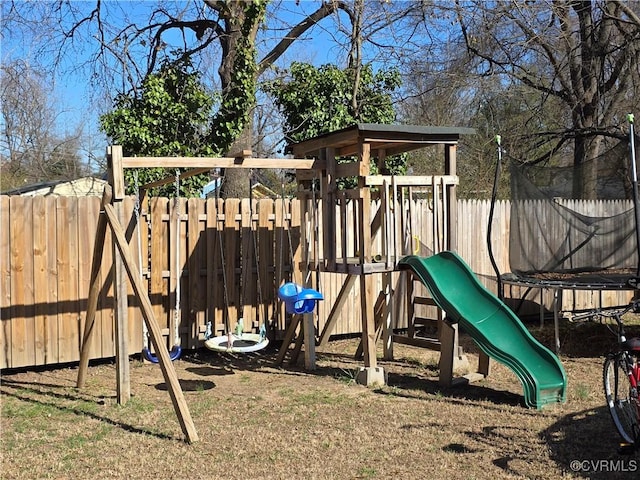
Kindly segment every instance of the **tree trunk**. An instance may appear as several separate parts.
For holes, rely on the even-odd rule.
[[[222,198],[245,198],[249,197],[250,180],[251,172],[247,169],[230,168],[224,170],[224,180],[221,192]],[[252,128],[253,122],[249,121],[241,134],[231,147],[229,153],[232,155],[243,150],[252,148]]]
[[[577,199],[593,200],[598,198],[597,186],[598,176],[598,158],[602,141],[600,136],[589,137],[583,136],[579,136],[575,138],[574,147],[574,166],[573,189],[573,197]]]
[[[234,85],[234,69],[238,68],[236,63],[241,41],[245,40],[254,47],[258,27],[263,19],[259,16],[247,16],[247,5],[243,2],[228,2],[228,15],[225,19],[225,35],[220,39],[223,51],[222,61],[219,70],[223,95],[234,95],[234,91],[248,87],[244,85]],[[224,198],[245,198],[249,196],[250,183],[250,171],[245,169],[227,169],[223,172],[224,180],[220,195]],[[248,110],[244,124],[241,132],[229,148],[227,154],[233,155],[243,150],[252,150],[253,136],[252,131],[253,105],[245,105],[241,107]],[[249,96],[255,99],[255,91]],[[242,112],[237,112],[239,116]]]

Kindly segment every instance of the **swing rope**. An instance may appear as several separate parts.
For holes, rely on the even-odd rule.
[[[174,181],[175,193],[174,210],[176,217],[176,270],[177,280],[175,293],[176,297],[175,307],[173,320],[174,322],[174,344],[169,354],[170,360],[173,361],[181,357],[182,350],[180,343],[179,324],[181,311],[180,304],[180,285],[182,274],[180,267],[180,251],[179,247],[180,241],[180,225],[181,221],[179,208],[180,186],[180,170],[176,169]],[[140,228],[140,209],[138,175],[137,169],[134,172],[134,182],[136,193],[136,201],[134,210],[138,224],[138,243],[140,262],[142,264]],[[146,360],[152,363],[158,363],[159,361],[156,355],[152,354],[149,345],[149,333],[144,322],[143,323],[144,346],[142,353]]]
[[[292,314],[302,314],[314,312],[317,300],[323,300],[323,295],[318,291],[311,288],[306,288],[294,282],[295,267],[293,262],[295,262],[292,244],[291,231],[291,227],[288,230],[290,253],[290,259],[293,271],[291,275],[292,281],[284,284],[278,289],[278,297],[284,302],[287,313]],[[312,206],[315,212],[313,216],[313,223],[316,223],[314,233],[317,239],[317,209],[315,191],[315,178],[312,187]],[[311,232],[311,221],[306,225],[306,240],[307,244],[305,246],[308,258],[311,249],[311,243],[309,239]],[[311,271],[307,269],[307,276],[303,280],[304,283],[308,283],[311,276]],[[319,285],[319,277],[316,279]],[[282,188],[284,195],[284,184]],[[309,259],[307,258],[307,266]]]
[[[216,221],[216,228],[218,232],[218,241],[220,248],[220,254],[222,270],[223,289],[225,312],[225,324],[226,334],[221,336],[212,336],[212,330],[211,322],[208,322],[204,345],[211,350],[222,352],[246,353],[260,350],[266,347],[269,342],[266,336],[266,331],[261,327],[260,334],[246,333],[242,331],[242,316],[240,316],[237,327],[237,332],[234,334],[231,330],[229,322],[229,314],[230,308],[227,284],[226,267],[223,243],[222,231],[218,226]],[[244,304],[247,280],[245,275],[244,262],[241,265],[240,311],[244,310]],[[262,296],[260,284],[259,269],[257,253],[257,239],[254,237],[253,243],[256,254],[256,266],[258,273],[258,301],[261,303]],[[218,211],[217,207],[219,198],[219,193],[222,183],[222,179],[220,185],[216,189],[216,220],[218,215]],[[253,217],[252,200],[250,196],[250,202],[251,222]]]

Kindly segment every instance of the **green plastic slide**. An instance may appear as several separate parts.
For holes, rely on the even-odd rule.
[[[535,339],[509,307],[482,285],[470,268],[457,254],[447,251],[429,257],[409,256],[403,258],[399,263],[399,268],[412,270],[429,290],[436,304],[445,311],[450,321],[458,322],[461,326],[487,355],[509,367],[517,376],[523,385],[525,402],[528,407],[542,408],[546,404],[564,402],[566,398],[567,377],[563,367],[558,358],[547,348]]]

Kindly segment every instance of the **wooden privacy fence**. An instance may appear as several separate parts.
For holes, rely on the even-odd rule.
[[[300,245],[300,201],[287,199],[237,200],[153,198],[145,201],[137,216],[131,197],[125,200],[125,228],[134,257],[140,262],[142,276],[157,318],[170,346],[174,344],[175,319],[179,318],[179,342],[183,348],[200,348],[207,332],[218,335],[235,326],[239,317],[244,318],[245,330],[256,329],[265,321],[281,335],[287,318],[277,298],[277,288],[286,281],[304,282],[297,266],[305,248],[312,249],[313,245]],[[92,253],[101,200],[96,197],[35,197],[1,196],[0,204],[0,369],[78,361],[85,319]],[[494,273],[487,251],[486,238],[489,201],[458,201],[458,251],[489,288],[495,289]],[[102,286],[90,352],[91,358],[106,358],[115,356],[113,309],[112,252],[106,248],[100,273]],[[425,198],[402,207],[411,213],[415,238],[411,239],[412,248],[425,255],[438,250],[438,228],[432,222],[433,203]],[[312,280],[325,297],[318,305],[316,324],[320,332],[348,275],[332,273],[312,274]],[[492,243],[500,271],[508,271],[509,202],[498,202],[495,207]],[[571,309],[625,303],[630,292],[569,292],[564,295],[562,308]],[[359,290],[357,284],[351,291],[332,332],[337,335],[355,333],[361,330]],[[140,352],[145,343],[140,312],[130,289],[128,315],[130,353]],[[526,290],[512,286],[507,295],[518,299]],[[353,204],[340,205],[342,215],[350,215]],[[539,301],[550,306],[552,297],[547,291]],[[346,239],[355,232],[344,232]]]

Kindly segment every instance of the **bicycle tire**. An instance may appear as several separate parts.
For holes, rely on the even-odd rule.
[[[631,392],[631,385],[623,365],[622,354],[610,354],[605,359],[603,367],[603,379],[607,406],[614,424],[619,434],[624,441],[631,444],[635,444],[638,438],[639,427],[638,422],[638,413],[635,401],[632,397]]]

